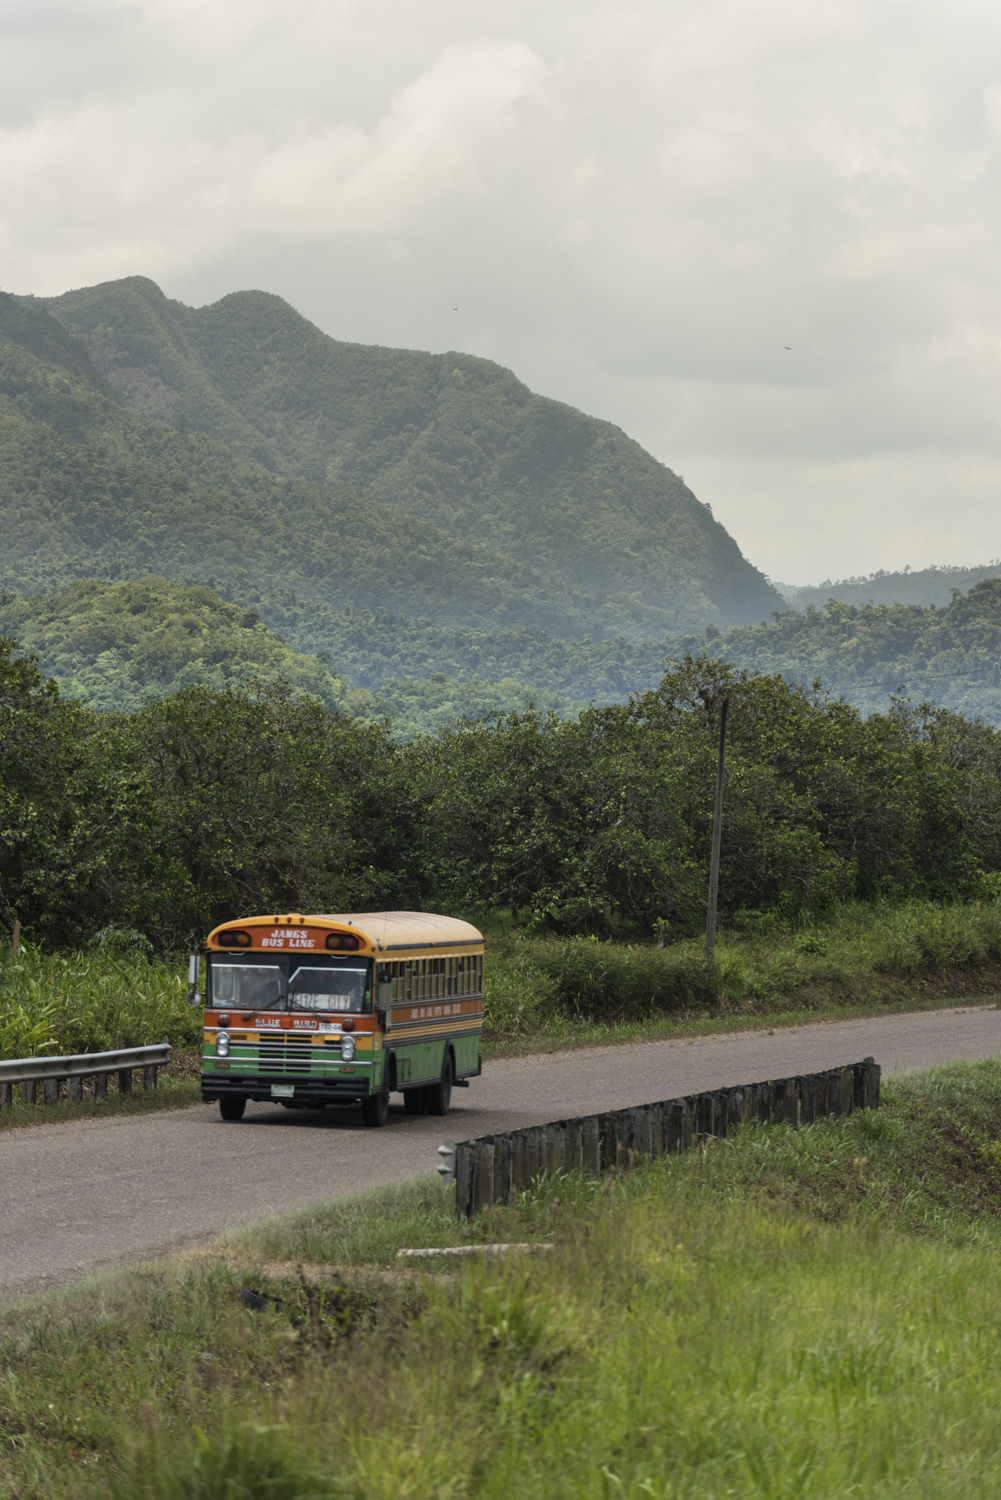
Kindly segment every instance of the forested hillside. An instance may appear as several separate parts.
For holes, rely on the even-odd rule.
[[[99,711],[133,711],[154,697],[164,697],[194,684],[220,689],[228,685],[286,683],[296,694],[309,693],[329,710],[342,710],[366,720],[388,719],[394,737],[405,741],[456,720],[535,707],[565,714],[585,706],[554,692],[529,687],[502,673],[499,681],[478,678],[450,679],[443,673],[425,670],[426,681],[390,680],[377,685],[375,693],[348,687],[328,666],[328,653],[307,656],[293,650],[261,622],[256,612],[226,603],[205,585],[184,586],[155,576],[113,584],[84,579],[64,591],[25,598],[0,590],[0,635],[17,640],[20,650],[34,657],[43,676],[55,678],[61,693]]]
[[[978,582],[966,596],[957,595],[948,607],[905,605],[854,605],[831,602],[823,612],[809,608],[803,613],[785,611],[769,626],[733,629],[722,637],[712,633],[678,638],[672,645],[682,652],[708,651],[742,668],[808,681],[820,677],[824,691],[844,697],[864,711],[885,710],[891,693],[901,691],[917,703],[925,699],[1001,725],[1001,577]]]
[[[915,571],[909,568],[899,571],[880,570],[869,575],[833,581],[828,578],[816,586],[794,587],[778,585],[788,603],[801,611],[811,605],[823,609],[832,597],[842,603],[862,605],[867,603],[886,604],[948,605],[956,590],[965,593],[981,580],[996,576],[1001,572],[1001,558],[989,563],[972,567],[952,566],[935,566]]]
[[[345,686],[320,659],[294,652],[262,624],[256,614],[225,603],[205,586],[188,587],[154,577],[112,584],[86,579],[60,594],[43,594],[27,600],[0,591],[0,635],[15,638],[22,650],[36,656],[41,673],[55,678],[62,692],[100,710],[136,710],[150,695],[164,696],[196,683],[218,688],[255,679],[263,683],[281,679],[298,692],[309,692],[330,710],[345,706]]]
[[[457,542],[426,521],[355,491],[325,489],[301,479],[279,478],[239,458],[215,438],[139,418],[113,400],[82,349],[48,314],[0,295],[0,527],[5,542],[0,557],[0,585],[24,594],[65,586],[81,577],[136,577],[151,571],[201,581],[216,572],[245,600],[255,589],[276,587],[334,607],[378,608],[390,601],[401,613],[435,617],[443,625],[489,629],[517,623],[582,636],[600,619],[599,601],[543,578],[538,572],[474,544]]]
[[[530,392],[511,372],[488,361],[457,353],[441,355],[344,343],[329,338],[274,295],[240,291],[197,311],[169,299],[147,278],[133,277],[47,299],[44,305],[82,342],[118,399],[146,418],[212,434],[245,458],[274,472],[341,489],[358,490],[413,517],[421,517],[466,545],[479,545],[558,581],[564,589],[607,596],[594,616],[596,629],[649,638],[697,621],[758,622],[782,601],[682,481],[615,426]]]

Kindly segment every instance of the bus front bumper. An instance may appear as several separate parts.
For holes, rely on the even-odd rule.
[[[331,1079],[275,1080],[259,1075],[238,1075],[222,1078],[217,1075],[203,1075],[201,1079],[201,1097],[204,1102],[214,1102],[224,1098],[237,1097],[246,1098],[261,1102],[292,1103],[316,1106],[338,1103],[348,1103],[369,1097],[369,1081],[367,1077],[338,1080]]]

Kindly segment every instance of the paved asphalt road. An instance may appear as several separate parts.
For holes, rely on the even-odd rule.
[[[308,1113],[251,1103],[242,1123],[223,1123],[214,1106],[199,1105],[160,1114],[34,1127],[0,1134],[0,1177],[5,1205],[0,1250],[0,1296],[14,1296],[63,1282],[99,1264],[161,1253],[203,1240],[223,1228],[328,1197],[427,1173],[436,1166],[436,1147],[445,1136],[459,1139],[714,1088],[824,1069],[873,1055],[886,1074],[1001,1054],[1001,1009],[966,1009],[748,1033],[553,1054],[490,1063],[484,1076],[453,1095],[454,1107],[449,1119],[409,1117],[396,1105],[385,1129],[367,1129],[355,1109]]]

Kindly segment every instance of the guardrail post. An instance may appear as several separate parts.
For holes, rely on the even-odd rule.
[[[53,1105],[59,1103],[60,1093],[60,1080],[55,1078],[48,1078],[44,1080],[43,1096],[45,1105]]]
[[[84,1079],[82,1075],[71,1075],[67,1080],[67,1091],[66,1096],[68,1102],[81,1102],[83,1098],[83,1087]]]
[[[108,1073],[94,1074],[93,1080],[94,1086],[93,1090],[94,1098],[97,1099],[106,1097],[108,1086]]]
[[[132,1070],[127,1068],[118,1071],[118,1090],[119,1094],[126,1094],[131,1093],[132,1083]]]
[[[25,1104],[34,1105],[36,1102],[36,1080],[26,1080],[21,1084],[22,1093],[22,1097]]]
[[[143,1087],[145,1091],[157,1089],[158,1064],[152,1064],[143,1068]]]
[[[11,1109],[13,1097],[13,1085],[10,1083],[2,1083],[0,1086],[0,1109],[5,1110]]]

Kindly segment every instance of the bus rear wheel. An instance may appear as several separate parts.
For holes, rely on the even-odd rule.
[[[219,1110],[223,1120],[234,1122],[241,1120],[244,1114],[247,1101],[245,1096],[219,1098]]]
[[[450,1053],[446,1053],[445,1059],[440,1080],[436,1083],[426,1086],[424,1092],[428,1114],[435,1116],[445,1116],[449,1112],[452,1088],[452,1058]]]
[[[367,1126],[380,1127],[387,1123],[389,1110],[389,1097],[388,1092],[382,1091],[361,1100],[363,1120]]]

